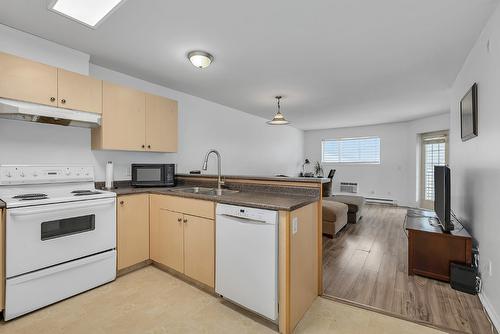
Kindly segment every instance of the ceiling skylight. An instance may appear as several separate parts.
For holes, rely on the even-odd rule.
[[[103,21],[103,19],[107,16],[121,4],[126,0],[55,0],[49,5],[49,9],[57,13],[77,21],[92,28],[94,28]]]

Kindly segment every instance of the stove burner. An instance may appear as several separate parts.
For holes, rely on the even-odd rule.
[[[71,192],[74,196],[78,196],[93,195],[99,194],[102,192],[91,190],[76,190]]]
[[[27,200],[32,200],[45,199],[49,198],[47,194],[39,193],[34,193],[32,194],[25,194],[13,196],[14,199]]]

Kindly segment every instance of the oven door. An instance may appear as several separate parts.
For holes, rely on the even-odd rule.
[[[6,278],[12,277],[112,249],[116,248],[116,227],[115,198],[100,199],[63,203],[8,209],[6,215]]]

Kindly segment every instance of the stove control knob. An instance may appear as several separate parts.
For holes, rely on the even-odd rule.
[[[36,171],[34,172],[33,173],[33,177],[37,177],[38,175]]]
[[[8,171],[5,175],[7,176],[5,177],[11,178],[12,176],[11,172]]]
[[[68,169],[69,170],[66,170],[65,174],[69,176],[71,173],[72,172]]]
[[[19,175],[21,177],[25,177],[25,175],[23,171],[21,171]]]

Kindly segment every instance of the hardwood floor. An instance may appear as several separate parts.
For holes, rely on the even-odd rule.
[[[349,224],[333,239],[323,238],[323,265],[325,294],[365,305],[412,320],[428,323],[439,327],[467,333],[495,333],[483,309],[478,297],[454,290],[446,283],[418,276],[407,276],[407,237],[402,226],[407,209],[395,207],[368,205],[360,222],[356,224]]]

